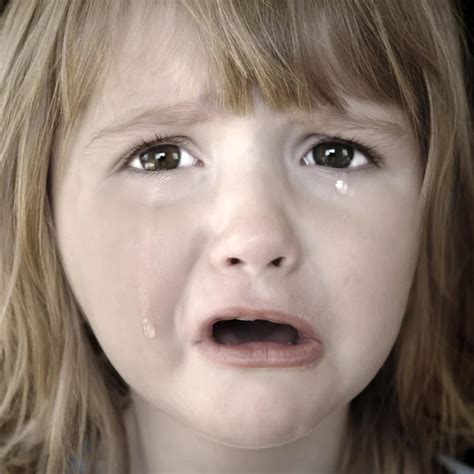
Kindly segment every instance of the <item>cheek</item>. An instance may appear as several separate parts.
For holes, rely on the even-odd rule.
[[[402,190],[395,187],[383,187],[376,182],[360,187],[354,186],[357,194],[347,200],[346,208],[334,219],[327,219],[328,227],[312,265],[323,274],[322,284],[329,302],[329,308],[322,321],[327,352],[342,381],[355,377],[368,383],[384,362],[395,342],[404,314],[416,263],[418,250],[416,229],[417,185],[408,178]]]
[[[124,347],[139,350],[143,345],[142,322],[144,318],[153,319],[156,331],[162,334],[173,333],[174,318],[163,316],[172,314],[189,272],[183,250],[186,246],[186,219],[171,206],[162,209],[138,202],[125,193],[116,192],[105,186],[97,192],[83,191],[80,184],[63,189],[57,210],[57,223],[59,242],[66,272],[75,295],[103,348],[113,363],[115,357],[122,353]]]

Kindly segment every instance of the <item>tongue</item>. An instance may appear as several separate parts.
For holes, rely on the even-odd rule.
[[[218,343],[229,344],[240,344],[248,342],[258,341],[275,342],[285,344],[295,344],[298,337],[298,332],[291,325],[279,324],[261,320],[249,321],[230,320],[217,322],[214,328],[214,335]]]

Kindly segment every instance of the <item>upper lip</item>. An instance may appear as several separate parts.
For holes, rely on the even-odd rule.
[[[298,332],[299,338],[306,338],[318,340],[315,330],[310,322],[296,315],[273,309],[263,308],[258,309],[239,306],[232,306],[223,308],[209,313],[200,319],[198,329],[196,335],[196,342],[200,342],[206,339],[212,339],[213,325],[218,321],[234,319],[238,317],[248,317],[254,320],[258,319],[265,320],[281,324],[287,324],[293,326]]]

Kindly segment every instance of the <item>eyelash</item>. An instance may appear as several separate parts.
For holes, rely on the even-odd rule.
[[[385,156],[372,146],[363,143],[359,140],[355,138],[344,138],[337,135],[318,135],[318,140],[313,144],[310,150],[318,145],[330,142],[350,146],[360,152],[378,169],[385,160]],[[185,138],[162,135],[155,134],[154,139],[150,140],[140,139],[132,144],[132,147],[126,152],[125,156],[120,163],[119,169],[123,169],[135,158],[137,153],[142,153],[153,146],[166,145],[186,146],[189,142]],[[158,173],[157,171],[151,172],[140,171],[129,167],[128,172],[139,174],[154,174]],[[348,172],[368,170],[364,165],[361,170],[357,169],[349,169],[339,168]]]
[[[123,170],[136,156],[138,152],[142,153],[148,149],[154,146],[167,144],[168,145],[184,146],[188,144],[187,140],[181,137],[176,137],[163,135],[159,135],[155,133],[155,138],[151,140],[140,139],[132,144],[132,147],[126,153],[124,158],[120,162],[119,170]],[[137,170],[133,168],[129,168],[127,171],[132,173],[141,174],[155,174],[158,172],[145,172]]]

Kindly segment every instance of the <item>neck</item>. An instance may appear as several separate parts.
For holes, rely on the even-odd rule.
[[[255,449],[238,448],[222,444],[212,439],[168,415],[155,409],[145,402],[134,399],[124,417],[130,453],[130,474],[155,474],[167,472],[182,472],[191,473],[206,472],[210,473],[233,472],[259,473],[266,472],[310,472],[320,474],[332,474],[337,472],[337,466],[343,447],[342,446],[347,424],[348,406],[331,413],[311,432],[293,441],[277,446]]]

